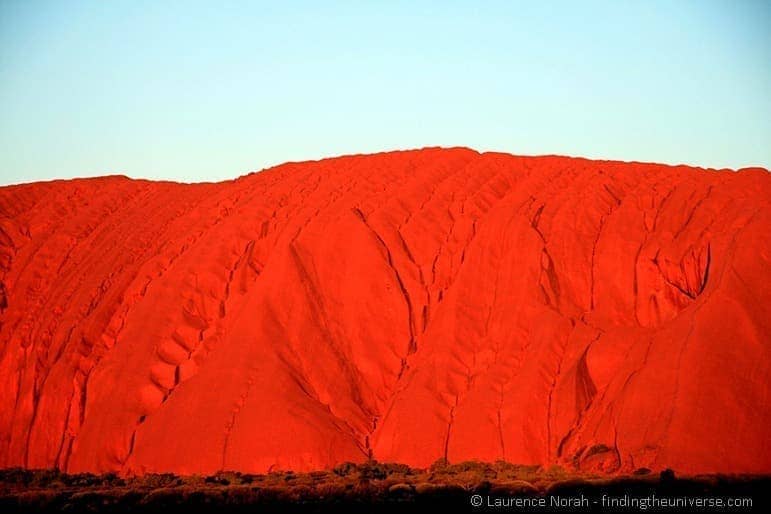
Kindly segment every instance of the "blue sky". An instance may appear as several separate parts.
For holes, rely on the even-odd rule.
[[[188,181],[222,180],[290,160],[428,146],[461,146],[523,154],[553,154],[737,168],[752,165],[771,167],[771,2],[746,0],[726,1],[414,2],[229,2],[113,1],[105,2],[0,0],[0,184],[110,174]]]

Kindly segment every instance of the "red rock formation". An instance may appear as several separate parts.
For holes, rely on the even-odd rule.
[[[304,470],[368,458],[425,466],[440,458],[570,465],[613,472],[668,467],[687,472],[771,472],[771,272],[771,176],[764,170],[723,171],[554,157],[519,157],[460,149],[427,149],[284,165],[226,183],[182,185],[114,177],[33,184],[0,188],[0,466],[59,467],[69,471],[210,472],[224,468],[258,472],[276,468]]]

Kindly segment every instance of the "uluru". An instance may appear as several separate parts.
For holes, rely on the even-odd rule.
[[[285,164],[225,182],[189,184],[135,180],[120,175],[0,187],[0,466],[118,474],[309,471],[373,459],[424,468],[437,461],[502,461],[613,474],[670,468],[686,473],[770,473],[771,467],[771,178],[764,168],[726,170],[550,156],[527,157],[457,148],[429,148]]]

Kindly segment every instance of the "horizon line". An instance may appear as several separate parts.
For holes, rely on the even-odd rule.
[[[397,148],[367,152],[357,152],[336,154],[315,158],[310,158],[284,161],[257,169],[252,169],[229,179],[218,180],[182,181],[170,179],[135,176],[119,171],[68,177],[62,177],[39,180],[33,180],[26,182],[4,183],[0,184],[1,188],[79,180],[118,178],[124,178],[129,180],[186,185],[207,184],[217,184],[235,181],[256,174],[290,165],[310,164],[340,159],[407,153],[413,153],[429,151],[467,151],[482,155],[498,155],[530,159],[551,158],[586,161],[599,163],[632,164],[678,168],[682,167],[697,170],[711,172],[731,172],[735,173],[755,170],[769,173],[770,169],[760,165],[743,166],[734,168],[728,167],[721,168],[685,163],[662,162],[631,159],[592,157],[580,155],[571,155],[551,153],[539,154],[521,154],[498,150],[478,150],[469,146],[459,145],[432,145],[420,147]]]

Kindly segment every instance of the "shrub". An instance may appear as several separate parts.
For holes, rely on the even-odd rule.
[[[374,460],[371,460],[359,466],[359,478],[365,480],[380,480],[385,479],[388,475],[388,468]]]
[[[32,471],[17,467],[0,470],[0,482],[6,484],[29,485],[33,478],[34,473]]]
[[[153,488],[171,487],[173,486],[182,485],[182,480],[173,473],[155,473],[153,474],[147,474],[140,478],[140,483],[146,487]]]
[[[32,478],[28,485],[34,487],[50,487],[55,482],[60,481],[62,475],[57,467],[52,469],[49,469],[32,471]]]
[[[432,472],[437,472],[446,471],[449,465],[447,459],[442,457],[436,460],[428,469]]]
[[[660,478],[661,482],[671,482],[675,480],[675,474],[673,470],[668,468],[660,472]]]
[[[333,468],[333,473],[339,476],[344,477],[349,475],[357,471],[357,464],[350,462],[345,462],[338,465]]]

